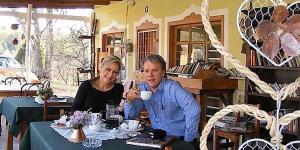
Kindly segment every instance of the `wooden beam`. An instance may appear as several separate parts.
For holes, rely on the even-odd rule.
[[[12,8],[21,7],[27,7],[28,4],[33,4],[33,7],[36,8],[94,8],[95,5],[109,5],[110,3],[110,1],[123,1],[121,0],[0,0],[0,6],[3,7],[8,7]]]
[[[90,18],[89,17],[81,16],[65,15],[48,14],[36,13],[32,13],[32,17],[33,19],[38,18],[56,19],[65,20],[74,20],[88,22],[90,21]],[[0,16],[11,16],[20,18],[25,19],[27,13],[21,12],[4,11],[0,11]]]
[[[64,9],[81,8],[88,8],[93,9],[94,7],[94,5],[52,5],[54,4],[48,5],[38,5],[34,4],[33,7],[34,8],[46,8],[61,9],[66,8]],[[9,8],[27,8],[27,4],[14,4],[0,3],[0,7]]]

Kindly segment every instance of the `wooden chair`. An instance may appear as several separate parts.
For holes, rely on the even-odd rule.
[[[27,82],[25,78],[23,77],[7,77],[4,81],[5,85],[11,85],[13,82],[14,81],[20,82],[19,83],[21,86],[23,82],[24,83],[26,84]]]
[[[86,70],[83,68],[77,68],[77,83],[79,87],[80,83],[93,77],[93,72],[95,72],[91,69],[86,69]]]
[[[58,119],[65,114],[65,109],[67,108],[71,108],[72,104],[71,102],[64,102],[50,101],[46,100],[44,101],[43,114],[43,119],[44,121],[48,121]],[[49,114],[49,110],[48,112],[49,107],[57,107],[59,109],[59,113]]]
[[[43,88],[49,88],[50,86],[50,81],[49,80],[45,80],[43,83]]]
[[[249,136],[253,138],[258,137],[259,135],[259,124],[260,124],[259,120],[255,119],[254,123],[252,124],[250,128],[249,129],[247,125],[247,130],[243,132],[237,131],[232,132],[230,131],[226,131],[222,129],[216,128],[214,130],[214,146],[216,150],[219,150],[221,146],[220,140],[222,139],[226,139],[226,143],[222,144],[223,145],[226,147],[232,147],[233,150],[238,150],[240,138],[242,136]],[[236,122],[240,122],[240,115],[238,112],[236,115]]]
[[[40,90],[38,89],[43,88],[43,84],[41,83],[27,83],[23,85],[22,84],[21,91],[21,96],[29,96],[36,95],[36,92],[32,93],[33,92],[29,90],[36,88],[36,90]]]

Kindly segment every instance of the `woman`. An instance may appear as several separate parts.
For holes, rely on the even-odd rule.
[[[106,109],[106,104],[113,104],[117,106],[120,103],[124,89],[123,85],[119,83],[116,83],[119,72],[121,68],[121,62],[119,58],[115,56],[109,56],[105,58],[101,64],[100,74],[99,77],[97,77],[93,79],[82,82],[78,90],[73,104],[73,108],[74,110],[78,110],[85,111],[91,109],[92,112],[99,112]]]

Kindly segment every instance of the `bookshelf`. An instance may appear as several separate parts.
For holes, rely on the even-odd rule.
[[[218,67],[220,66],[210,63],[195,62],[195,63],[178,66],[173,67],[167,70],[168,78],[177,81],[186,89],[194,95],[201,107],[201,113],[206,115],[200,115],[200,120],[199,131],[201,131],[205,125],[209,118],[210,118],[218,111],[226,105],[233,104],[233,95],[234,91],[238,88],[238,79],[227,78],[231,74],[225,70]]]
[[[247,46],[246,48],[246,64],[249,69],[257,74],[261,80],[265,81],[266,83],[270,83],[270,86],[275,89],[280,89],[286,84],[294,82],[296,78],[300,76],[300,58],[299,56],[292,59],[284,65],[280,67],[274,66],[263,57],[251,47]],[[245,80],[245,103],[252,104],[260,104],[261,109],[264,110],[270,114],[276,109],[276,102],[267,94],[266,94],[260,89],[251,81],[247,77]],[[283,131],[283,144],[299,139],[300,139],[300,131],[299,124],[299,119],[294,121],[288,125],[286,130]],[[286,100],[282,101],[281,109],[290,109],[291,111],[300,110],[300,88],[294,94],[289,96]],[[242,12],[247,15],[248,14],[254,16],[254,12],[261,11],[266,15],[268,10],[271,15],[274,9],[273,7],[269,8],[265,7],[263,8],[255,8],[248,10],[243,10]],[[260,132],[261,138],[269,139],[269,134],[264,125],[262,125]],[[287,59],[282,52],[279,52],[273,61],[281,62]],[[270,19],[270,16],[263,15],[265,16],[259,16],[258,19]],[[257,27],[258,23],[253,23],[254,28]],[[262,41],[260,44],[263,45]]]

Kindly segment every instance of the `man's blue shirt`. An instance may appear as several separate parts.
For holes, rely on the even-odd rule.
[[[140,111],[144,108],[146,108],[151,122],[152,128],[158,129],[162,129],[166,131],[168,135],[180,136],[184,136],[185,141],[191,141],[195,138],[199,138],[198,128],[200,117],[200,105],[196,101],[193,95],[183,88],[178,82],[171,80],[167,79],[163,79],[160,83],[156,92],[152,94],[152,98],[149,100],[136,100],[131,103],[125,103],[124,109],[125,111],[125,118],[129,119],[133,119],[138,117]],[[149,85],[145,82],[139,85],[139,90],[146,90],[151,91]]]

